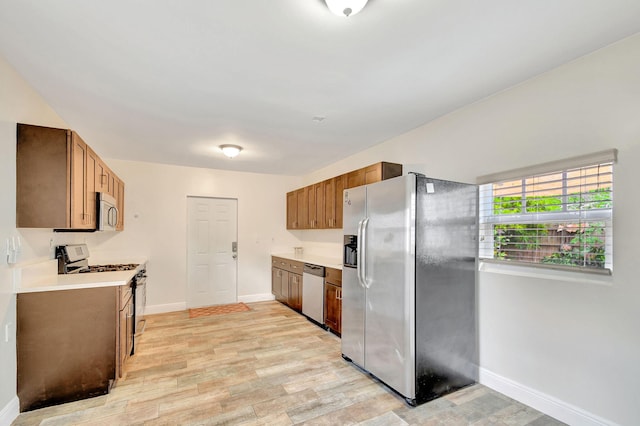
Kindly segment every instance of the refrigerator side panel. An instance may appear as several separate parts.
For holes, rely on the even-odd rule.
[[[341,350],[344,357],[348,358],[360,367],[364,367],[364,358],[365,336],[364,332],[365,320],[365,290],[358,278],[358,272],[357,268],[345,266],[343,267],[342,284],[342,315]],[[359,223],[365,218],[365,210],[366,190],[364,186],[345,190],[343,194],[343,231],[345,235],[358,235]],[[358,250],[361,250],[360,241],[358,241]]]
[[[367,214],[368,220],[365,231],[365,241],[364,264],[366,289],[365,334],[365,369],[406,398],[413,400],[415,391],[414,310],[414,244],[415,206],[414,201],[415,175],[407,175],[367,186]]]
[[[421,177],[417,181],[416,222],[416,396],[418,404],[427,401],[475,382],[478,376],[478,356],[476,324],[476,270],[478,223],[477,216],[478,190],[476,186]]]

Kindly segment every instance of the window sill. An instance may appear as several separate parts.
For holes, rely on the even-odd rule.
[[[570,271],[542,268],[538,268],[534,266],[529,266],[518,264],[507,264],[483,260],[480,260],[478,270],[482,272],[544,279],[569,282],[576,282],[612,286],[614,278],[610,275],[600,274],[596,274],[580,271]]]

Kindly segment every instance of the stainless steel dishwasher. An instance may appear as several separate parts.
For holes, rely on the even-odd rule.
[[[303,270],[302,313],[306,316],[324,327],[324,287],[325,267],[306,263],[305,262]]]

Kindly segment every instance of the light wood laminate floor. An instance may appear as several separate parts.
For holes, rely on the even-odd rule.
[[[482,385],[472,386],[415,408],[408,407],[398,396],[341,358],[339,338],[309,322],[302,316],[276,302],[249,303],[251,311],[190,319],[187,311],[149,316],[146,331],[136,344],[136,353],[127,363],[125,375],[108,395],[20,414],[13,425],[285,425],[298,424],[331,425],[529,425],[534,426],[563,424]]]

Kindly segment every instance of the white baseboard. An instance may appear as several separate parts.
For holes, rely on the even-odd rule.
[[[175,303],[156,305],[147,305],[145,308],[145,314],[151,315],[170,312],[183,311],[187,309],[186,302],[179,302]]]
[[[480,368],[479,375],[479,381],[482,385],[486,386],[552,417],[573,426],[616,426],[616,423],[610,421],[597,416],[573,405],[499,375],[483,368]]]
[[[247,303],[258,302],[274,300],[276,298],[270,293],[266,293],[264,294],[257,294],[241,296],[237,297],[239,302]]]
[[[0,426],[10,426],[13,421],[18,417],[19,413],[19,400],[16,394],[9,402],[0,412]]]

